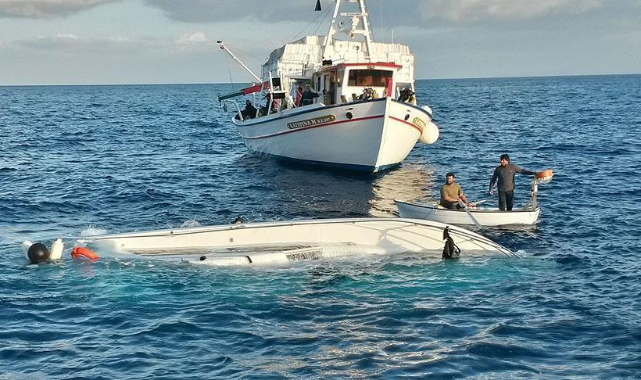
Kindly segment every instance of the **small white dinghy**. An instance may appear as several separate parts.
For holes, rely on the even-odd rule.
[[[391,254],[407,252],[419,252],[440,258],[445,245],[444,230],[448,228],[450,236],[461,251],[461,256],[482,255],[502,255],[517,257],[512,251],[482,236],[464,229],[430,221],[390,218],[356,218],[349,219],[307,220],[280,222],[253,223],[150,231],[98,236],[78,241],[100,252],[106,251],[127,253],[170,260],[187,261],[196,264],[214,265],[283,264],[294,261],[374,254]]]
[[[501,211],[497,208],[467,207],[471,216],[463,209],[456,210],[448,209],[437,204],[429,204],[411,203],[395,200],[399,213],[402,218],[411,218],[429,220],[447,224],[470,226],[476,225],[472,217],[482,226],[491,227],[497,227],[511,225],[532,225],[537,222],[540,212],[540,208],[533,208],[529,207],[521,208],[514,208],[511,212]]]
[[[466,226],[470,226],[474,225],[488,227],[517,226],[527,226],[537,223],[541,210],[537,204],[538,185],[550,182],[553,176],[553,170],[547,170],[537,173],[533,181],[531,204],[521,208],[515,208],[511,211],[501,211],[497,208],[469,207],[465,209],[452,210],[436,204],[413,203],[395,200],[395,202],[398,208],[400,217],[405,218],[423,219],[442,223]]]

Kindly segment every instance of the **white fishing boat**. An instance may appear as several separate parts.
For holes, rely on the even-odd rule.
[[[429,221],[394,218],[357,218],[350,219],[309,220],[255,223],[172,229],[98,236],[80,240],[80,244],[86,245],[101,255],[106,252],[125,253],[170,260],[185,261],[197,264],[226,266],[231,265],[251,265],[284,264],[301,260],[314,260],[350,256],[364,256],[370,254],[392,254],[410,252],[418,252],[440,258],[445,246],[444,229],[448,230],[449,235],[461,251],[461,256],[486,255],[517,256],[510,250],[476,233],[460,228]]]
[[[438,127],[432,122],[432,109],[428,106],[418,107],[415,95],[414,58],[408,46],[394,43],[377,43],[373,39],[365,0],[336,0],[329,30],[326,36],[307,36],[274,50],[262,68],[262,79],[253,73],[219,40],[220,47],[251,74],[255,81],[252,86],[231,94],[218,96],[225,109],[230,105],[236,114],[232,121],[248,149],[257,154],[284,159],[374,173],[401,163],[419,140],[427,144],[433,144],[439,137]],[[253,100],[254,108],[244,110],[234,98],[254,94]],[[315,98],[306,97],[304,88],[310,88],[307,94],[320,95]]]
[[[497,208],[473,207],[469,207],[458,209],[448,209],[436,203],[414,203],[397,200],[395,202],[399,211],[399,215],[403,218],[411,218],[428,220],[448,224],[467,226],[475,225],[481,227],[528,226],[537,223],[541,210],[537,203],[538,185],[550,182],[553,176],[552,170],[548,170],[537,173],[533,181],[531,197],[531,203],[521,208],[515,208],[511,211],[501,211]]]

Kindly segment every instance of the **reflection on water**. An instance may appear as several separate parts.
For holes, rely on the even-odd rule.
[[[368,175],[324,168],[253,157],[245,157],[238,161],[239,165],[251,168],[252,178],[247,178],[247,183],[251,183],[251,194],[261,193],[262,199],[248,200],[250,204],[279,205],[277,209],[263,210],[260,216],[264,219],[369,217],[391,217],[399,215],[393,200],[405,200],[428,199],[437,193],[434,173],[422,164],[405,164],[391,171],[377,175]],[[257,221],[250,213],[250,219]]]
[[[406,164],[395,170],[389,172],[375,180],[373,186],[373,196],[369,203],[370,207],[369,211],[369,215],[377,217],[383,217],[398,216],[398,211],[394,201],[395,199],[408,201],[420,199],[429,200],[435,192],[436,182],[432,171],[419,164]]]
[[[256,158],[263,161],[255,164],[260,170],[251,170],[253,177],[247,180],[252,183],[252,193],[260,191],[262,198],[260,202],[267,208],[263,211],[272,215],[266,218],[281,219],[359,217],[368,216],[369,202],[373,195],[373,183],[375,176],[358,174],[327,169],[320,167],[288,163],[271,159]]]

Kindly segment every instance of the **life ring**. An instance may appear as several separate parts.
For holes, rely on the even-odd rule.
[[[77,259],[84,257],[92,261],[95,261],[99,259],[99,255],[94,252],[91,250],[85,247],[74,247],[72,250],[71,254],[72,258]]]

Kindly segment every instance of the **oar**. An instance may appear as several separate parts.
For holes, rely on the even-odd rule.
[[[482,228],[482,226],[474,216],[472,215],[467,206],[466,203],[459,199],[458,203],[463,207],[467,214],[474,223],[478,228]]]

